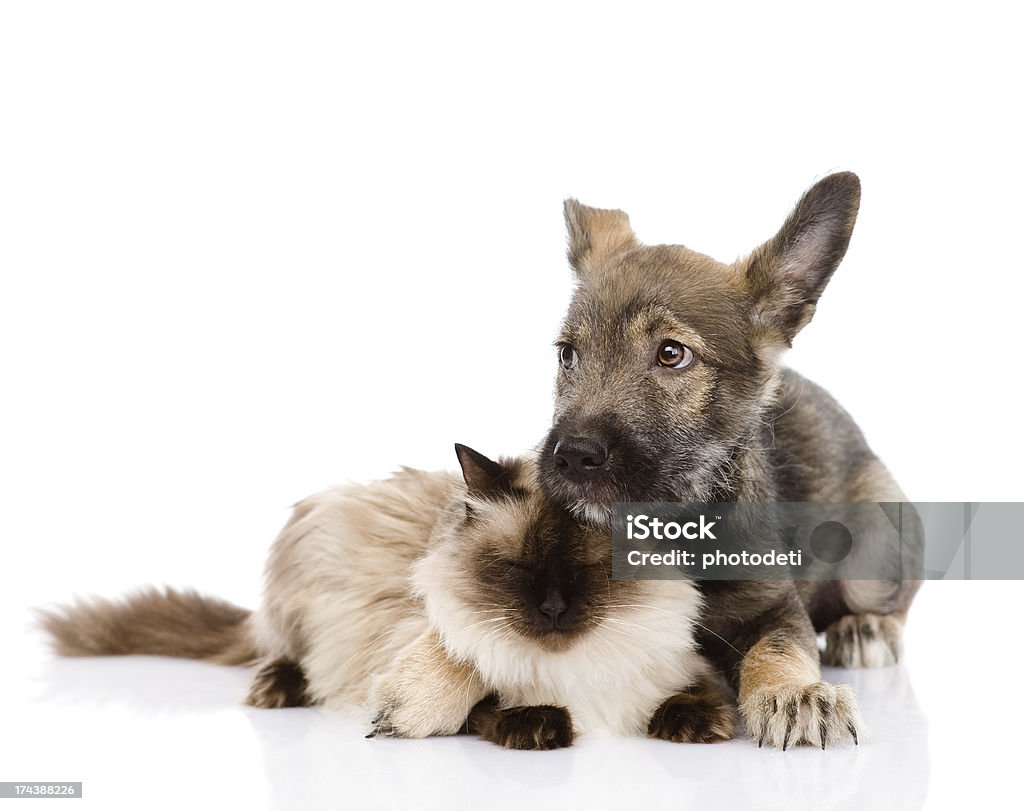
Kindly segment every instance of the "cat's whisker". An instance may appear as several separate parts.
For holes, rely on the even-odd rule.
[[[706,626],[692,618],[690,618],[691,624],[700,628],[723,642],[734,651],[741,656],[745,655],[741,651],[733,645],[726,639]]]
[[[488,630],[477,642],[478,646],[490,641],[494,637],[503,631],[507,630],[510,626],[507,624],[504,625],[500,625]]]
[[[649,627],[641,624],[627,621],[620,618],[606,617],[604,621],[608,622],[615,623],[635,628],[645,632],[650,632],[651,630]]]
[[[637,608],[648,610],[660,611],[666,613],[675,614],[679,612],[661,607],[648,604],[631,604],[622,603],[618,604],[606,604],[604,608],[618,609],[633,608]],[[681,620],[687,620],[696,626],[719,639],[735,651],[742,654],[743,653],[721,636],[706,626],[691,617],[683,617],[681,614]]]
[[[622,604],[611,603],[603,605],[606,608],[639,608],[647,610],[652,610],[661,611],[665,613],[677,614],[681,612],[677,610],[672,610],[657,606],[648,604]]]
[[[494,619],[480,621],[467,626],[462,630],[469,631],[482,626],[492,625],[495,623],[500,623],[504,621],[504,618],[492,618]]]

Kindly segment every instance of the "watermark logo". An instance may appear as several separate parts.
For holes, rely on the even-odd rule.
[[[708,522],[705,515],[701,514],[697,521],[690,521],[683,523],[672,521],[665,522],[656,517],[651,517],[645,514],[635,515],[626,515],[626,530],[627,538],[631,540],[676,540],[680,538],[692,540],[716,539],[713,531],[716,521]]]
[[[616,579],[797,580],[1024,579],[1024,503],[900,502],[814,503],[691,503],[657,502],[616,504],[612,509],[613,575]]]

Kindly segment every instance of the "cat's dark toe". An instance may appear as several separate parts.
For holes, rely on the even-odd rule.
[[[568,712],[564,708],[552,706],[532,706],[497,710],[498,718],[488,739],[509,749],[528,750],[549,750],[571,746],[574,738],[571,719]]]
[[[690,743],[711,743],[732,739],[735,727],[735,713],[732,707],[722,702],[718,697],[699,694],[680,693],[669,698],[656,710],[649,723],[648,734],[652,737],[673,742]]]
[[[292,660],[281,658],[262,666],[254,677],[246,703],[254,707],[269,708],[305,707],[311,704],[307,693],[308,685],[302,666]]]

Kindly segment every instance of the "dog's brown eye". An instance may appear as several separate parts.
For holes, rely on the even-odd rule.
[[[684,369],[690,366],[694,360],[694,354],[690,348],[674,340],[667,340],[660,345],[657,356],[658,362],[663,367],[675,369]]]
[[[578,363],[578,355],[575,349],[570,344],[561,344],[559,351],[559,356],[562,367],[567,371],[570,371],[576,367]]]

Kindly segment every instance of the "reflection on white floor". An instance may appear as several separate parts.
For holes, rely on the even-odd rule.
[[[31,779],[84,779],[86,800],[104,793],[110,801],[126,800],[152,780],[169,806],[187,802],[201,808],[228,802],[239,807],[316,808],[402,807],[406,808],[475,807],[484,801],[498,807],[632,806],[639,802],[672,802],[674,807],[793,809],[914,809],[922,806],[927,789],[929,766],[927,723],[917,706],[907,669],[899,667],[873,671],[826,671],[826,678],[855,686],[869,730],[859,746],[825,752],[808,746],[784,752],[757,749],[756,744],[743,739],[717,745],[682,745],[639,739],[585,739],[566,750],[539,753],[511,752],[466,736],[418,741],[366,739],[360,720],[317,709],[256,710],[239,705],[249,678],[245,670],[159,658],[134,657],[121,659],[45,660],[26,699],[33,715],[52,718],[63,745],[75,742],[89,752],[90,769],[72,774],[32,771]]]
[[[47,653],[38,634],[27,631],[24,607],[0,612],[0,634],[4,655],[0,678],[0,780],[84,781],[83,798],[74,808],[361,809],[499,808],[558,809],[737,809],[907,811],[919,808],[1003,808],[1019,806],[1021,703],[1008,699],[1000,679],[1014,679],[1024,663],[1020,647],[1012,643],[1012,606],[1019,605],[1020,583],[1011,581],[928,583],[917,598],[906,633],[906,665],[874,671],[827,670],[826,677],[855,687],[869,731],[858,748],[768,750],[744,739],[708,746],[675,744],[639,739],[581,740],[565,751],[513,753],[468,737],[411,741],[365,738],[361,720],[317,710],[254,710],[241,705],[250,674],[244,669],[157,658],[58,660]],[[43,602],[24,598],[20,606]]]

